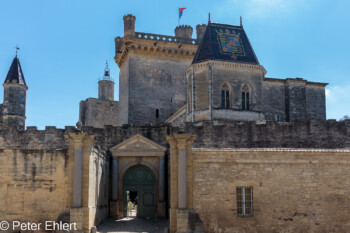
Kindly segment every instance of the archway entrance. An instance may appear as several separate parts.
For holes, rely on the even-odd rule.
[[[147,167],[142,165],[138,165],[132,167],[128,169],[123,178],[123,192],[124,212],[124,216],[135,216],[143,218],[154,218],[155,214],[155,199],[156,181],[155,176],[152,171]]]

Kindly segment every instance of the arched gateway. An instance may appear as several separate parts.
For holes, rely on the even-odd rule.
[[[110,216],[118,219],[127,216],[136,216],[145,218],[166,217],[166,204],[165,185],[166,169],[165,154],[166,148],[147,138],[139,134],[137,134],[132,137],[111,148],[110,150],[113,156],[112,169],[112,199],[110,202]],[[136,204],[136,209],[130,207],[132,202],[132,207]]]
[[[148,218],[154,218],[155,216],[156,180],[155,176],[152,171],[148,167],[141,165],[137,165],[130,168],[126,172],[123,177],[123,190],[124,212],[124,216],[130,215],[128,208],[129,201],[135,205],[135,213],[137,217]]]

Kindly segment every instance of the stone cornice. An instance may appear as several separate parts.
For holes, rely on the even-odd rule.
[[[127,37],[119,38],[115,38],[116,48],[116,54],[114,58],[119,67],[122,66],[129,53],[144,54],[161,57],[169,57],[185,59],[193,59],[198,46],[195,44],[181,43],[181,41],[162,41],[146,39],[134,37]],[[118,49],[117,44],[121,44]]]
[[[201,152],[216,152],[214,153],[221,152],[311,152],[313,153],[318,152],[322,153],[326,152],[331,153],[350,153],[350,148],[338,149],[325,149],[299,148],[250,148],[192,148],[192,151]]]
[[[272,78],[268,78],[266,77],[262,80],[265,82],[270,82],[281,83],[285,84],[287,82],[296,82],[302,83],[309,86],[317,86],[324,87],[328,85],[328,83],[315,82],[311,82],[300,78],[294,78],[296,79],[290,78],[284,79]]]
[[[258,65],[243,63],[237,63],[233,62],[221,61],[209,60],[211,61],[207,61],[199,63],[193,64],[186,70],[186,74],[190,73],[192,69],[200,69],[211,65],[215,67],[233,68],[250,69],[261,70],[265,76],[267,72],[265,69],[262,65]]]

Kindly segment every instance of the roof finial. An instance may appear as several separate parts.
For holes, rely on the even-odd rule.
[[[18,53],[18,52],[20,49],[16,44],[15,50],[16,48],[16,58]]]
[[[210,15],[210,11],[209,13],[208,22],[208,24],[211,23]]]
[[[106,60],[106,68],[108,68],[108,60]]]
[[[240,16],[240,26],[242,27],[243,26],[242,23],[242,16]]]

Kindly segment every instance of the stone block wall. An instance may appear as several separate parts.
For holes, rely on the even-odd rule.
[[[325,90],[323,86],[311,85],[306,85],[306,114],[308,119],[312,118],[321,120],[325,120],[326,118],[326,103]]]
[[[287,121],[291,121],[295,119],[301,119],[306,120],[306,89],[305,87],[306,81],[301,79],[296,79],[294,80],[288,79],[287,78],[285,87],[286,97],[286,109]]]
[[[226,63],[214,63],[213,68],[213,82],[212,86],[213,100],[213,108],[221,108],[221,93],[222,87],[225,82],[228,83],[230,90],[230,108],[237,110],[242,110],[242,90],[244,85],[248,86],[250,90],[250,105],[250,110],[255,111],[261,111],[262,107],[261,106],[263,102],[262,97],[262,85],[263,71],[259,69],[255,69],[247,67],[241,67],[229,66],[225,67]]]
[[[287,118],[286,115],[286,103],[285,86],[284,82],[276,81],[272,79],[265,79],[263,82],[263,110],[265,115],[265,119],[268,121],[274,121],[276,120],[276,116],[277,114],[280,120],[280,121],[285,122]]]
[[[350,150],[273,150],[207,149],[193,148],[193,211],[200,216],[191,227],[203,227],[205,232],[294,232],[347,232],[350,227],[348,219],[350,208],[349,200],[350,194],[350,182],[347,178],[350,174]],[[236,189],[240,186],[253,187],[253,215],[249,217],[237,217],[237,196]]]
[[[126,63],[121,67],[120,78],[120,120],[120,124],[131,124],[135,125],[150,124],[154,124],[163,122],[184,105],[186,96],[185,79],[185,71],[191,61],[190,57],[183,59],[179,57],[165,59],[161,57],[138,54],[129,54]]]
[[[280,121],[285,121],[289,122],[295,120],[306,120],[311,119],[326,120],[325,91],[325,86],[328,84],[309,82],[301,78],[291,79],[292,78],[284,79],[265,78],[263,82],[263,109],[266,120],[272,121],[276,120],[276,115],[278,115]]]
[[[109,185],[110,169],[109,159],[104,152],[95,148],[89,148],[90,151],[88,159],[84,165],[88,165],[83,169],[88,176],[86,177],[87,181],[83,185],[83,194],[87,199],[83,198],[84,214],[84,219],[85,229],[89,230],[93,226],[97,226],[104,220],[108,218],[109,211],[108,204],[110,189]]]
[[[9,221],[15,220],[19,220],[34,222],[38,222],[64,220],[69,220],[69,216],[66,211],[68,206],[67,199],[67,181],[68,177],[67,172],[67,150],[53,150],[49,151],[37,150],[16,150],[0,149],[0,162],[1,166],[0,171],[0,215],[1,219]]]
[[[20,132],[15,129],[4,130],[0,131],[0,207],[0,219],[10,221],[15,220],[29,222],[60,221],[69,222],[69,213],[68,209],[69,203],[68,180],[69,175],[68,162],[69,158],[68,153],[68,144],[64,137],[64,130],[58,130],[53,127],[46,127],[46,131],[39,131],[34,127],[28,127],[28,130]],[[67,126],[66,131],[73,130]]]
[[[118,125],[127,124],[128,124],[129,120],[129,60],[126,60],[120,68],[119,79],[119,110],[118,115],[119,113],[118,121]]]
[[[209,87],[210,89],[209,85],[209,71],[207,66],[203,66],[198,72],[195,72],[193,79],[193,96],[194,102],[193,111],[200,110],[209,109]]]
[[[111,100],[105,100],[93,98],[89,98],[84,101],[80,101],[79,120],[83,125],[87,126],[91,126],[97,128],[103,128],[104,125],[110,125],[117,126],[118,122],[118,112],[119,102]]]
[[[186,124],[185,131],[197,136],[194,147],[201,148],[350,148],[350,120],[339,122],[332,120],[324,121],[314,120],[304,121],[296,120],[290,123],[282,122],[269,122],[263,123],[257,122],[225,123],[225,125],[215,125],[211,123],[205,123],[197,125]]]

